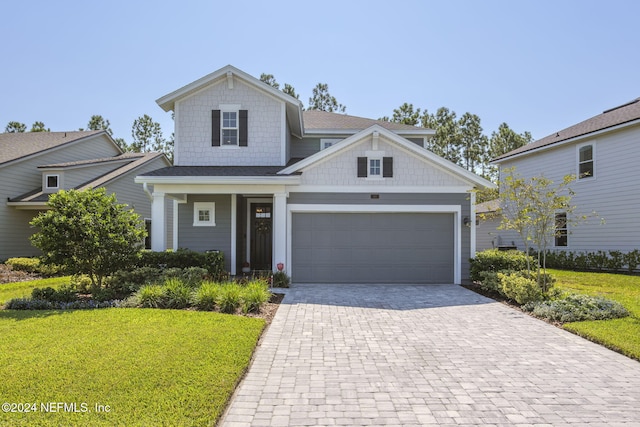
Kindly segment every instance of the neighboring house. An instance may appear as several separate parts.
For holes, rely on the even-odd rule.
[[[165,156],[159,153],[123,153],[110,136],[105,131],[85,131],[81,132],[37,132],[0,134],[0,197],[3,202],[0,207],[0,261],[10,257],[39,255],[39,251],[30,244],[29,237],[35,232],[29,223],[40,211],[46,210],[49,195],[63,189],[81,189],[105,187],[109,193],[115,193],[119,203],[126,203],[149,222],[151,217],[151,200],[142,188],[133,182],[136,175],[170,165]]]
[[[199,251],[218,250],[224,252],[230,274],[240,273],[243,263],[249,262],[253,270],[274,270],[280,262],[296,282],[346,283],[365,282],[390,283],[459,283],[468,276],[468,261],[475,248],[475,228],[467,226],[474,220],[472,189],[493,185],[483,179],[425,149],[425,141],[434,134],[433,130],[320,111],[303,111],[300,101],[231,66],[227,66],[157,100],[163,110],[175,112],[175,166],[139,175],[135,180],[153,190],[152,227],[153,251],[172,247],[163,238],[169,228],[173,228],[173,248],[187,248]],[[174,201],[173,227],[163,208],[167,199]]]
[[[570,187],[575,191],[571,204],[576,207],[574,215],[588,215],[588,221],[566,226],[566,212],[557,212],[558,233],[550,249],[578,252],[604,250],[619,250],[625,252],[640,248],[640,225],[637,219],[640,208],[640,169],[637,164],[640,157],[640,97],[628,103],[605,111],[598,115],[501,156],[492,161],[500,167],[501,174],[507,168],[515,167],[515,172],[524,177],[541,175],[560,183],[565,175],[574,174],[577,178]],[[504,231],[492,229],[490,223],[480,223],[477,234],[495,233],[500,241],[512,241],[513,231],[508,236]],[[516,238],[515,243],[522,249],[522,241]]]

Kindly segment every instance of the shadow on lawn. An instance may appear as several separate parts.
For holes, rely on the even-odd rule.
[[[4,309],[0,311],[0,320],[5,319],[18,321],[32,319],[45,318],[57,315],[63,315],[71,313],[79,310],[8,310]]]

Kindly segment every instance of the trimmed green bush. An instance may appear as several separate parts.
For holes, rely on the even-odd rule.
[[[523,306],[523,309],[530,312],[535,316],[543,319],[565,323],[589,320],[602,320],[626,317],[630,314],[620,303],[600,297],[575,294],[569,294],[561,298],[550,301],[545,301],[531,302]]]
[[[41,264],[39,258],[32,258],[19,257],[15,258],[10,258],[4,263],[12,267],[13,270],[19,271],[23,271],[33,273],[37,273]]]
[[[273,274],[272,283],[272,287],[288,288],[290,284],[290,277],[283,271],[278,271]]]
[[[538,284],[536,280],[526,276],[526,272],[523,274],[519,272],[513,272],[508,274],[500,273],[496,273],[501,285],[503,295],[519,304],[524,304],[535,301],[539,301],[543,299],[543,293],[541,288]]]
[[[476,257],[470,260],[470,278],[474,281],[481,281],[480,272],[487,271],[497,272],[504,270],[527,270],[527,259],[529,259],[530,266],[533,271],[537,268],[537,263],[536,259],[522,252],[514,250],[504,251],[500,251],[496,249],[482,251],[476,254]]]
[[[59,289],[54,289],[50,287],[42,288],[34,288],[31,295],[33,300],[40,300],[52,302],[72,302],[77,300],[77,294],[74,286],[70,285],[62,285]]]
[[[203,253],[185,249],[179,249],[176,251],[167,251],[161,252],[143,251],[140,256],[136,266],[141,267],[150,267],[160,269],[165,269],[176,268],[185,269],[191,267],[198,267],[206,269],[211,279],[216,281],[227,279],[227,273],[225,268],[224,253],[215,251]]]
[[[191,303],[192,288],[188,286],[185,282],[177,278],[171,278],[166,280],[164,286],[162,287],[163,295],[162,308],[181,309],[189,307]]]

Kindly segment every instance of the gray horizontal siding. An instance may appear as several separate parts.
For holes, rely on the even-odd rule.
[[[231,195],[189,195],[187,203],[180,204],[178,208],[178,247],[189,249],[200,252],[204,252],[208,250],[219,250],[224,252],[225,256],[225,266],[230,272],[231,258]],[[215,202],[215,220],[216,226],[212,227],[193,227],[193,216],[194,202]]]

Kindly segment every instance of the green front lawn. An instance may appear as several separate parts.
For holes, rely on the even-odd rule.
[[[51,287],[55,289],[59,288],[61,286],[70,282],[70,276],[65,276],[63,277],[55,277],[51,278],[12,283],[0,284],[0,307],[10,300],[16,298],[22,298],[31,297],[31,293],[34,288],[42,288]]]
[[[133,309],[103,309],[68,311],[0,311],[0,394],[3,402],[36,404],[30,413],[0,412],[0,425],[25,426],[91,425],[164,426],[199,426],[214,425],[247,367],[259,336],[265,324],[264,320],[216,313],[179,310]]]
[[[556,287],[566,291],[603,297],[620,302],[631,313],[630,317],[610,320],[577,322],[564,324],[564,328],[589,339],[619,351],[628,356],[640,360],[640,277],[618,274],[579,272],[560,270],[548,270],[557,280]]]

